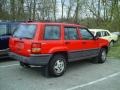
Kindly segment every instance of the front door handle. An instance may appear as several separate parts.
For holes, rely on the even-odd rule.
[[[86,44],[86,42],[82,42],[82,44]]]

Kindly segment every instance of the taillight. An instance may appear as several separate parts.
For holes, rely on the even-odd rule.
[[[35,54],[40,54],[41,50],[41,44],[39,43],[33,43],[32,45],[31,52]]]

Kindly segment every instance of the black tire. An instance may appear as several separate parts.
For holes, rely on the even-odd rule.
[[[30,68],[30,65],[22,62],[20,62],[20,66],[27,68]]]
[[[112,41],[109,43],[109,47],[113,47],[114,43],[114,41]]]
[[[107,55],[107,49],[103,48],[102,47],[97,57],[95,58],[97,63],[104,63],[106,61]]]
[[[59,76],[63,75],[66,70],[66,60],[64,56],[59,54],[58,54],[54,56],[53,56],[51,60],[48,65],[48,70],[50,74],[50,75],[58,77]]]

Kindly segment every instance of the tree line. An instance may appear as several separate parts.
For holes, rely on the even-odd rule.
[[[30,19],[32,20],[43,21],[47,20],[54,21],[64,22],[73,23],[81,23],[89,27],[90,28],[101,28],[108,29],[114,31],[120,31],[120,0],[0,0],[0,20],[13,20],[18,21],[18,20],[22,21]]]

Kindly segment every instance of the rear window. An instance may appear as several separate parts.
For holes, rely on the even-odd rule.
[[[19,25],[15,32],[14,31],[13,37],[22,38],[32,39],[33,38],[36,31],[36,25],[34,24],[22,24],[20,25]]]

